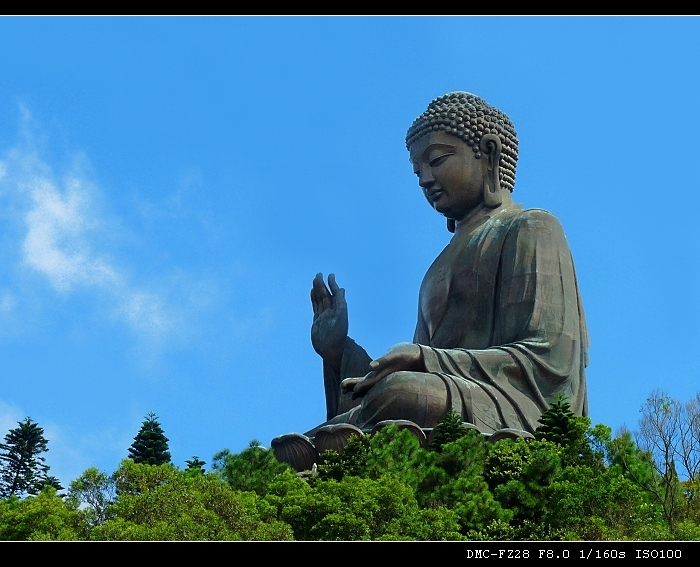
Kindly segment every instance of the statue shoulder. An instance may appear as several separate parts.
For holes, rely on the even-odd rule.
[[[551,213],[543,209],[520,209],[511,219],[513,225],[517,225],[518,229],[526,229],[553,230],[557,232],[563,232],[562,226],[558,219]]]
[[[561,222],[551,213],[542,209],[521,209],[508,220],[510,220],[507,238],[511,239],[515,238],[518,242],[518,246],[551,246],[569,248]]]

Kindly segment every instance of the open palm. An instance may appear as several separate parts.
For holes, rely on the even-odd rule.
[[[328,274],[328,288],[323,280],[323,276],[320,272],[314,279],[311,294],[311,299],[314,315],[311,332],[312,345],[317,353],[336,370],[339,370],[349,327],[347,304],[345,300],[345,290],[337,285],[334,274]]]

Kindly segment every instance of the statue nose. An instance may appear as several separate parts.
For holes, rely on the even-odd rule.
[[[426,189],[433,185],[435,181],[433,176],[429,169],[430,168],[426,168],[421,171],[419,178],[419,184],[422,188]]]

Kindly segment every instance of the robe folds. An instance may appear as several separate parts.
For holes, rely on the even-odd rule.
[[[467,222],[459,226],[451,241],[428,269],[420,289],[418,319],[413,342],[420,346],[426,372],[397,372],[380,381],[362,399],[352,400],[350,394],[341,394],[340,383],[344,378],[367,375],[371,357],[351,339],[347,338],[339,375],[324,364],[324,377],[328,420],[333,423],[348,422],[366,428],[383,419],[408,419],[423,427],[434,427],[450,407],[485,434],[505,427],[533,432],[538,426],[538,419],[556,394],[563,393],[575,414],[587,416],[587,394],[585,371],[587,365],[588,335],[572,258],[562,227],[555,217],[542,209],[522,210],[521,206],[510,205],[493,209],[482,209]]]

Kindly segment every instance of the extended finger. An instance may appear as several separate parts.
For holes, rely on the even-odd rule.
[[[312,289],[316,292],[317,298],[320,300],[323,294],[328,292],[323,277],[322,273],[317,273],[313,281],[313,285]]]
[[[336,282],[335,275],[334,273],[330,273],[328,276],[328,283],[332,294],[335,295],[339,292],[339,287]]]
[[[318,273],[314,279],[313,288],[315,290],[317,303],[318,303],[319,311],[323,311],[331,308],[332,303],[330,293],[323,279],[322,273]]]
[[[353,390],[356,385],[365,378],[347,378],[341,382],[341,389],[343,393],[346,393]]]
[[[368,373],[364,380],[358,383],[353,390],[353,399],[364,396],[368,391],[387,376],[392,373],[392,369],[383,369],[383,370]]]
[[[333,295],[333,302],[336,307],[346,308],[347,305],[345,299],[345,289],[338,286],[334,274],[329,274],[328,279],[330,290]]]
[[[390,352],[382,356],[377,359],[371,361],[369,365],[370,369],[375,371],[384,367],[393,362],[396,356]]]
[[[314,316],[314,318],[318,316],[319,314],[319,308],[318,301],[316,300],[316,296],[315,291],[312,287],[310,294],[312,305]]]
[[[319,292],[319,276],[321,279],[321,285],[322,283],[322,274],[317,274],[312,283],[311,296],[311,300],[315,316],[320,315],[322,304],[322,299]]]

